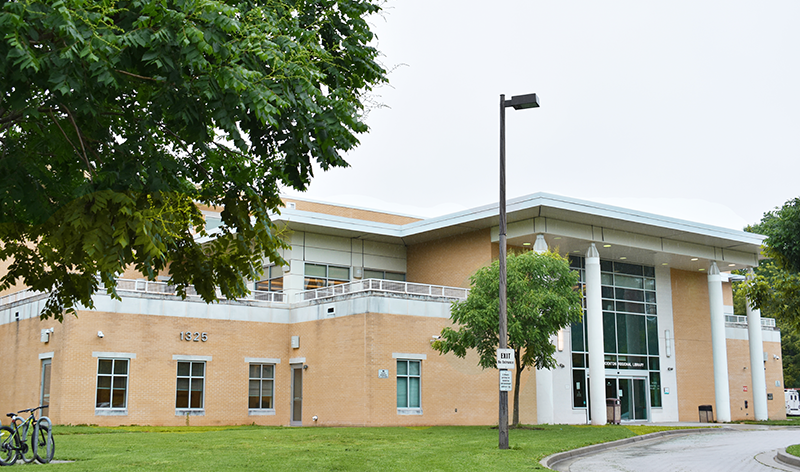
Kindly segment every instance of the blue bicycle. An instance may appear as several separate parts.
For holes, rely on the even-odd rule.
[[[52,424],[49,418],[42,416],[37,420],[35,416],[35,411],[49,407],[46,405],[7,414],[11,421],[11,426],[0,426],[0,465],[13,465],[19,457],[25,462],[29,463],[35,460],[43,464],[51,461],[54,454],[54,443],[52,433]],[[27,420],[17,415],[21,413],[30,413]]]

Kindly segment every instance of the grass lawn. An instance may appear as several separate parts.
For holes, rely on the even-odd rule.
[[[796,445],[790,446],[786,448],[787,452],[787,453],[800,457],[800,444]]]
[[[788,417],[784,420],[774,420],[760,421],[748,420],[736,421],[735,423],[745,424],[766,425],[792,426],[800,426],[800,417]]]
[[[549,454],[584,446],[672,428],[640,426],[566,426],[562,425],[510,430],[510,450],[498,451],[498,430],[488,427],[350,428],[304,427],[300,428],[246,426],[218,427],[131,427],[105,428],[86,426],[55,426],[55,459],[76,461],[64,464],[48,464],[47,469],[76,471],[123,470],[150,471],[288,470],[297,471],[368,471],[379,470],[411,472],[416,471],[499,471],[544,469],[537,461]]]

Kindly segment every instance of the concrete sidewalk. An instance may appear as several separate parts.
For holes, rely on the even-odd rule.
[[[795,456],[785,456],[785,446],[800,443],[800,428],[789,426],[748,425],[736,424],[711,425],[704,423],[662,423],[649,425],[676,427],[704,427],[699,429],[665,431],[587,447],[548,456],[540,462],[546,467],[561,471],[579,472],[584,471],[598,472],[619,470],[656,472],[693,471],[752,471],[756,472],[773,470],[800,471],[800,465],[792,465]],[[776,461],[779,451],[788,463]]]

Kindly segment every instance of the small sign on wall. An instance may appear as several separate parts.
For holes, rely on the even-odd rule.
[[[743,386],[743,392],[747,392],[748,391],[748,387],[746,386],[747,385]]]
[[[378,376],[381,379],[385,379],[389,377],[389,373],[388,369],[379,369]]]

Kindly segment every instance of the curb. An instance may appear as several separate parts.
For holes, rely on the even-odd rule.
[[[800,468],[800,457],[795,456],[787,453],[785,448],[777,450],[775,458],[778,462],[791,466]]]
[[[596,444],[550,455],[539,461],[540,464],[549,469],[553,469],[554,465],[570,459],[591,454],[615,447],[652,439],[656,439],[668,436],[709,432],[714,432],[731,430],[732,428],[721,427],[713,428],[704,428],[669,430],[631,437],[605,443]],[[794,458],[798,460],[798,465],[800,465],[800,458]]]

